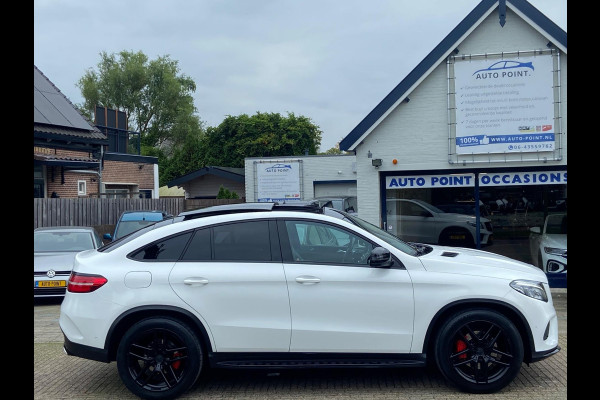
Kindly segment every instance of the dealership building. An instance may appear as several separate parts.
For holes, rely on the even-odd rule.
[[[567,188],[567,33],[525,0],[483,0],[395,87],[361,121],[340,143],[340,148],[351,156],[313,156],[246,159],[245,176],[247,201],[263,201],[280,197],[305,199],[324,194],[356,195],[360,217],[398,235],[403,228],[398,216],[407,212],[414,219],[427,218],[415,210],[401,210],[402,199],[415,199],[428,204],[446,207],[472,206],[472,213],[480,220],[487,218],[493,227],[493,241],[490,250],[529,262],[538,263],[539,254],[529,247],[532,227],[543,227],[549,214],[565,214],[564,223],[566,230]],[[277,179],[269,178],[267,171],[290,174],[282,193],[275,193]],[[481,237],[475,237],[475,246],[481,247]],[[566,271],[566,239],[563,265]]]

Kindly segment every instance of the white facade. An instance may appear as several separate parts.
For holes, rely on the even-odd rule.
[[[300,185],[301,199],[303,200],[315,197],[315,186],[322,187],[326,187],[327,192],[331,194],[337,186],[339,190],[335,195],[355,194],[357,174],[355,170],[355,165],[356,157],[353,155],[334,155],[328,156],[314,155],[310,156],[283,157],[245,158],[245,182],[246,202],[253,202],[258,201],[257,194],[258,190],[256,169],[258,165],[265,165],[279,163],[299,162],[300,166]]]
[[[520,162],[521,154],[511,154],[505,158],[505,154],[468,156],[465,163],[449,163],[448,86],[448,71],[445,57],[408,95],[410,102],[401,102],[355,147],[357,166],[357,196],[362,218],[379,226],[381,222],[380,178],[380,172],[389,171],[400,171],[448,170],[456,173],[477,167],[495,168],[543,166],[567,166],[567,54],[560,51],[560,132],[564,133],[562,137],[562,161]],[[542,49],[546,50],[549,40],[507,7],[506,25],[502,28],[499,23],[497,10],[492,12],[465,38],[453,47],[459,49],[459,54],[477,54]],[[382,165],[377,169],[371,165],[372,159],[382,159]],[[532,158],[532,154],[524,154],[523,157]],[[373,158],[367,158],[369,150]],[[397,159],[397,164],[393,164],[393,159]]]

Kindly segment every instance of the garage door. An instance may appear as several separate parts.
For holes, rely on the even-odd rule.
[[[324,183],[314,182],[314,197],[344,196],[357,196],[356,181],[349,182],[345,182],[335,183],[330,182]]]

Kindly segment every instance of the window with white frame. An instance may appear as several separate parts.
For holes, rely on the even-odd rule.
[[[86,181],[84,180],[78,180],[77,184],[78,194],[79,195],[86,195],[87,192],[86,187]]]

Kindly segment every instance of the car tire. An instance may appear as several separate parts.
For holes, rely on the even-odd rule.
[[[201,344],[194,332],[185,324],[177,320],[168,318],[147,318],[135,324],[125,332],[117,349],[117,367],[120,378],[132,393],[144,399],[173,399],[179,396],[191,388],[199,376],[203,366],[203,354]]]
[[[505,316],[495,311],[484,309],[471,309],[451,315],[441,326],[434,345],[434,356],[439,370],[444,377],[461,390],[470,393],[491,393],[499,391],[511,382],[519,372],[523,361],[524,349],[522,339],[515,325]]]

